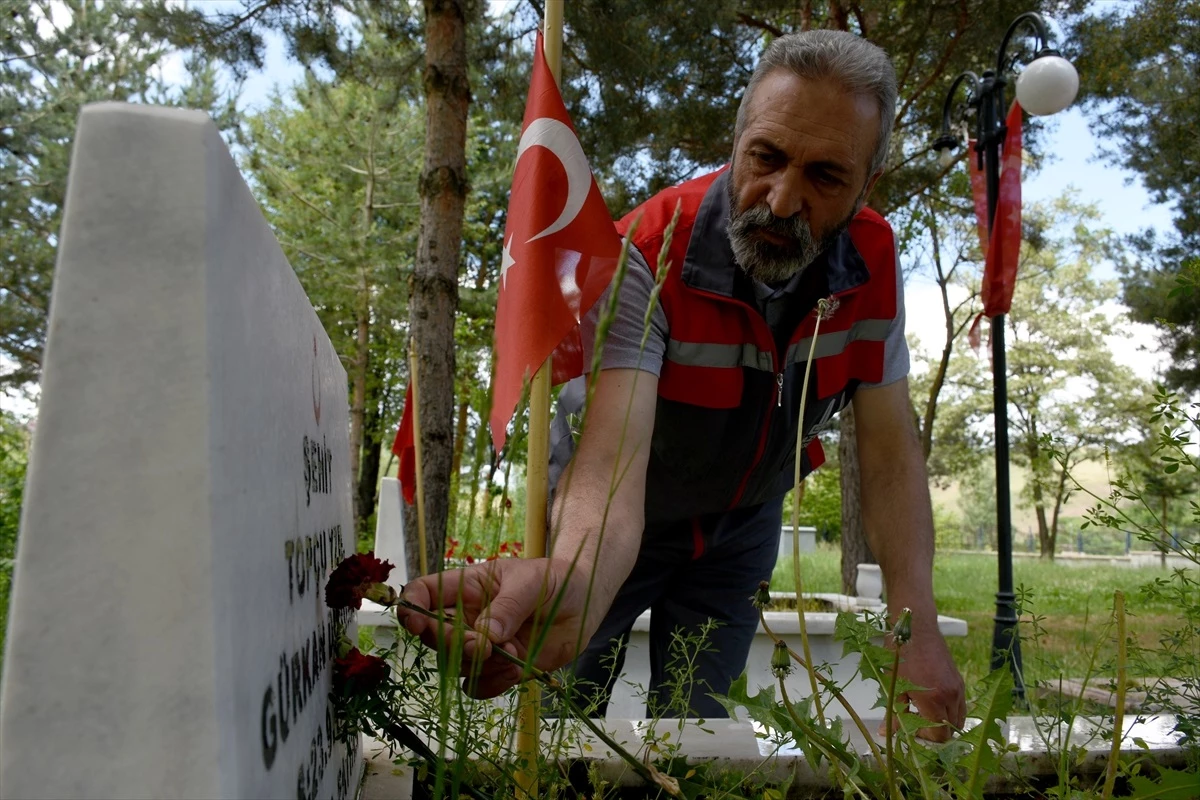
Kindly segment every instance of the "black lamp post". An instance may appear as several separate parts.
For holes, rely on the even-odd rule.
[[[1078,89],[1078,77],[1072,65],[1049,46],[1050,34],[1045,19],[1035,11],[1019,15],[1009,26],[998,51],[995,70],[984,71],[981,77],[970,71],[957,75],[945,99],[941,133],[932,145],[945,167],[953,163],[953,151],[961,142],[952,129],[952,111],[956,111],[957,122],[962,124],[971,113],[975,113],[977,158],[981,161],[986,177],[988,234],[994,227],[999,188],[1001,146],[1006,135],[1004,89],[1014,62],[1006,53],[1011,40],[1019,28],[1026,24],[1038,38],[1039,48],[1033,61],[1020,74],[1015,92],[1022,107],[1031,114],[1044,115],[1060,112],[1073,101]],[[996,670],[1008,662],[1013,672],[1017,695],[1024,698],[1013,577],[1007,398],[1007,373],[1004,339],[1004,313],[991,318],[991,342],[993,354],[998,566],[999,574],[991,667]],[[967,102],[955,110],[953,102],[956,91],[964,83],[969,91]]]

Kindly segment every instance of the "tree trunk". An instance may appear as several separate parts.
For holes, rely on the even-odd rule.
[[[1038,528],[1038,534],[1040,549],[1040,558],[1054,559],[1056,550],[1053,532],[1048,523],[1046,511],[1046,499],[1039,468],[1039,460],[1040,456],[1035,443],[1030,449],[1029,455],[1030,473],[1030,485]]]
[[[457,307],[458,269],[467,181],[465,144],[469,96],[466,48],[466,0],[424,0],[426,53],[424,79],[426,126],[423,167],[419,182],[420,224],[410,311],[410,329],[417,348],[419,364],[419,402],[425,521],[432,570],[438,569],[442,560],[433,556],[443,551],[448,518],[455,386],[454,324]]]
[[[491,537],[492,546],[498,547],[499,543],[505,539],[505,531],[506,521],[511,520],[511,512],[509,496],[510,482],[512,471],[512,464],[510,463],[505,470],[501,493],[498,505],[499,518],[497,524],[496,535]]]
[[[460,497],[460,474],[467,430],[469,403],[464,398],[459,404],[453,444],[453,451],[450,475],[450,492],[449,513],[450,527],[456,530],[457,522],[457,507]]]
[[[361,471],[361,458],[363,443],[364,420],[366,408],[366,377],[369,366],[369,306],[365,296],[360,298],[359,307],[356,313],[356,352],[351,364],[351,376],[352,390],[350,416],[349,450],[352,480],[357,482]]]
[[[923,457],[927,463],[932,450],[933,430],[940,393],[943,387],[952,353],[955,333],[953,313],[950,308],[948,291],[949,279],[945,273],[941,259],[940,238],[935,209],[931,201],[928,205],[933,262],[937,275],[937,280],[940,291],[945,322],[945,340],[940,359],[935,369],[919,431]]]
[[[402,501],[403,519],[407,573],[410,579],[421,574],[421,567],[416,509],[416,505],[406,503]],[[441,559],[436,559],[438,566],[430,565],[436,571],[441,564]]]
[[[857,448],[856,429],[852,406],[848,406],[839,413],[840,430],[839,443],[840,480],[842,507],[841,541],[842,549],[841,573],[842,577],[842,593],[854,596],[858,563],[878,563],[870,550],[862,523],[860,470]]]
[[[351,367],[352,395],[350,413],[350,433],[349,437],[351,477],[356,484],[360,481],[363,457],[363,439],[367,402],[367,375],[370,368],[370,319],[372,287],[366,264],[360,266],[361,287],[357,298],[355,352]],[[366,253],[366,245],[372,233],[374,214],[375,179],[373,146],[374,140],[372,131],[367,150],[363,201],[361,209],[361,232],[362,258]],[[361,534],[363,516],[359,511],[355,526]]]
[[[370,519],[376,507],[380,468],[382,435],[381,390],[383,378],[376,369],[366,387],[366,404],[364,420],[362,458],[355,497],[356,526],[360,540],[372,541],[372,533],[370,529]]]
[[[486,447],[486,421],[481,417],[480,428],[476,431],[471,477],[469,487],[469,501],[464,540],[468,542],[471,538],[475,519],[479,489],[479,483]]]
[[[1031,475],[1031,486],[1038,527],[1038,534],[1040,546],[1040,557],[1053,560],[1055,553],[1055,543],[1051,537],[1051,532],[1047,520],[1043,490],[1039,480],[1036,475]]]
[[[1062,507],[1068,499],[1067,483],[1069,471],[1070,457],[1072,451],[1065,452],[1064,461],[1059,471],[1059,478],[1049,525],[1049,541],[1051,551],[1056,550],[1058,527]]]

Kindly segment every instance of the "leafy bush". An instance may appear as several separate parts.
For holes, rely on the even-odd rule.
[[[800,525],[808,527],[816,528],[818,541],[836,542],[840,540],[841,526],[841,500],[840,471],[835,461],[821,467],[807,478],[805,492],[800,512]],[[787,510],[792,507],[793,493],[789,491],[782,502],[785,513],[785,524],[791,524],[786,520]]]

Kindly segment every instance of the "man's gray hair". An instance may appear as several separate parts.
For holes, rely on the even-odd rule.
[[[764,52],[749,81],[738,108],[734,135],[737,142],[746,126],[749,100],[760,82],[769,74],[782,68],[805,80],[834,80],[850,93],[867,95],[876,101],[880,114],[880,129],[868,176],[881,169],[886,159],[895,116],[898,89],[894,68],[886,53],[879,47],[852,33],[832,30],[815,30],[785,35],[774,40]]]

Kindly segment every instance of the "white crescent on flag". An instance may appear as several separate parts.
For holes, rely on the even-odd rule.
[[[521,136],[516,158],[517,163],[526,150],[534,146],[544,147],[554,154],[562,164],[567,176],[568,188],[565,206],[556,221],[526,242],[531,242],[564,229],[573,221],[583,207],[591,188],[592,178],[586,157],[576,136],[569,126],[556,119],[545,117],[540,117],[531,122]]]

